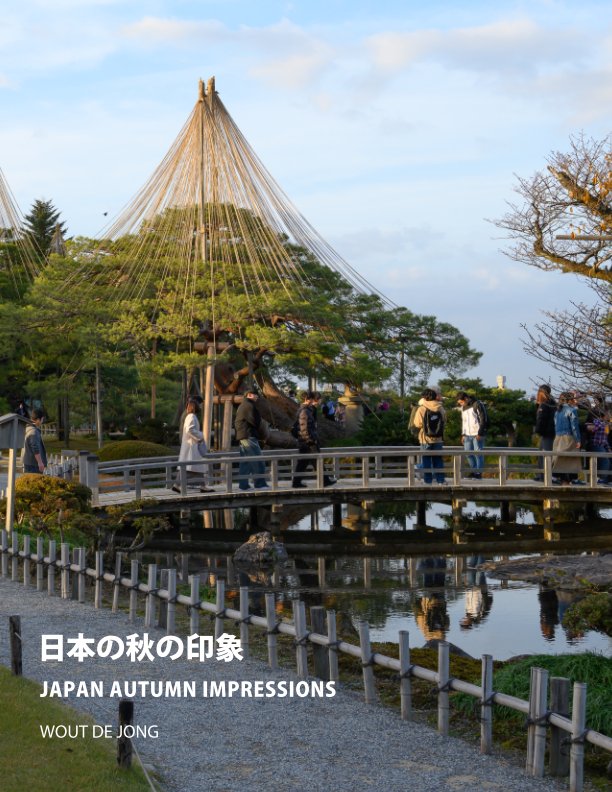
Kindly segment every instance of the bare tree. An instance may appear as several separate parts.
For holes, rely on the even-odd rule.
[[[571,139],[569,153],[556,152],[550,156],[547,169],[528,179],[518,177],[516,191],[523,199],[523,203],[509,204],[511,210],[502,218],[493,222],[500,228],[507,231],[514,245],[505,253],[513,259],[544,270],[572,273],[612,283],[612,139],[611,135],[599,142],[581,135]]]
[[[562,312],[544,312],[546,319],[532,330],[523,325],[525,332],[524,348],[532,356],[551,365],[560,372],[566,385],[571,386],[579,385],[591,391],[608,391],[612,386],[612,345],[611,294],[610,287],[600,281],[592,284],[598,300],[593,306],[573,302],[570,309]]]

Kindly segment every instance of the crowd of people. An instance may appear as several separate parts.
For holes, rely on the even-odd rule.
[[[534,429],[539,438],[539,449],[558,453],[553,456],[553,484],[585,485],[579,477],[584,463],[579,454],[581,449],[603,454],[610,453],[609,434],[611,417],[606,405],[575,392],[563,391],[555,401],[550,385],[542,384],[537,391]],[[461,412],[461,441],[465,450],[472,452],[467,457],[470,478],[482,479],[484,465],[483,451],[489,427],[489,418],[486,405],[475,396],[464,392],[458,392],[456,402]],[[433,388],[426,388],[411,414],[409,426],[417,432],[421,450],[425,452],[440,452],[444,447],[444,435],[447,417],[443,406],[441,393]],[[420,466],[425,483],[445,483],[443,455],[423,453]],[[610,484],[610,458],[602,456],[597,458],[598,484]],[[543,457],[539,457],[537,480],[543,480]],[[580,420],[579,409],[583,410],[584,420]]]

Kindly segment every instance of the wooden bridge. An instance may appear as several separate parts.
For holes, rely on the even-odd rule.
[[[347,447],[324,449],[318,454],[303,455],[293,451],[271,451],[253,459],[264,461],[268,488],[243,491],[239,489],[238,463],[240,459],[238,452],[211,453],[206,462],[208,471],[206,482],[211,491],[204,493],[199,491],[205,479],[191,480],[186,470],[187,462],[179,463],[176,457],[166,457],[106,462],[87,452],[78,452],[79,480],[91,488],[93,506],[102,507],[155,498],[157,511],[221,509],[290,503],[312,505],[344,502],[405,501],[450,503],[454,506],[468,500],[498,502],[502,505],[517,502],[538,503],[546,509],[558,502],[612,505],[612,486],[600,483],[597,466],[600,457],[611,458],[611,454],[579,453],[584,466],[579,478],[581,484],[556,484],[553,478],[552,453],[532,448],[488,448],[484,449],[485,465],[482,479],[471,479],[467,458],[474,454],[457,447],[449,447],[437,452],[428,452],[428,456],[442,456],[446,483],[425,484],[420,463],[422,453],[418,447]],[[305,488],[293,489],[292,482],[297,459],[310,459],[315,469],[304,476]],[[336,479],[335,485],[325,487],[324,482],[330,476]],[[173,485],[180,488],[180,494],[172,490]],[[537,466],[539,456],[542,460],[542,469]]]

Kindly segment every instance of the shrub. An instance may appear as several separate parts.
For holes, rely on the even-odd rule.
[[[34,474],[24,474],[15,481],[15,513],[18,522],[28,521],[35,530],[57,527],[61,524],[66,526],[79,515],[87,514],[91,511],[89,503],[91,495],[89,488],[79,483],[54,477]],[[2,501],[2,511],[6,511],[6,501]]]
[[[593,592],[582,599],[572,604],[563,617],[563,626],[578,632],[583,632],[589,630],[596,630],[612,637],[612,594],[608,592]]]
[[[172,441],[172,437],[176,434],[176,430],[172,430],[162,419],[150,418],[141,423],[130,426],[129,431],[130,437],[150,443],[166,445]]]
[[[166,446],[140,440],[127,440],[123,441],[117,441],[106,444],[100,451],[98,455],[101,461],[109,461],[166,456],[172,455],[172,450]]]

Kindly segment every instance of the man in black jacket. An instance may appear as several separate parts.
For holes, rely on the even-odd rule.
[[[317,422],[316,410],[321,401],[321,395],[317,392],[307,391],[303,397],[303,402],[298,411],[296,421],[297,429],[298,449],[301,454],[313,454],[320,451],[320,447]],[[316,459],[301,459],[296,463],[295,472],[292,484],[293,488],[302,488],[306,486],[302,481],[304,472],[310,468],[316,469]],[[324,486],[331,486],[337,482],[330,475],[324,475]]]
[[[263,455],[259,444],[259,430],[261,422],[261,418],[257,405],[258,395],[254,390],[250,390],[245,393],[243,400],[236,411],[235,422],[236,439],[239,443],[239,451],[241,459],[239,465],[239,489],[243,491],[250,490],[249,477],[253,476],[253,484],[255,489],[268,489],[265,477],[265,465],[264,460],[252,459]],[[247,462],[244,458],[249,458]]]
[[[539,449],[552,452],[555,435],[555,423],[556,403],[554,399],[551,395],[551,386],[545,383],[539,387],[536,397],[537,409],[535,427],[535,433],[540,436]],[[543,470],[543,456],[538,456],[538,469]],[[541,472],[536,475],[536,480],[543,481],[543,475]]]

